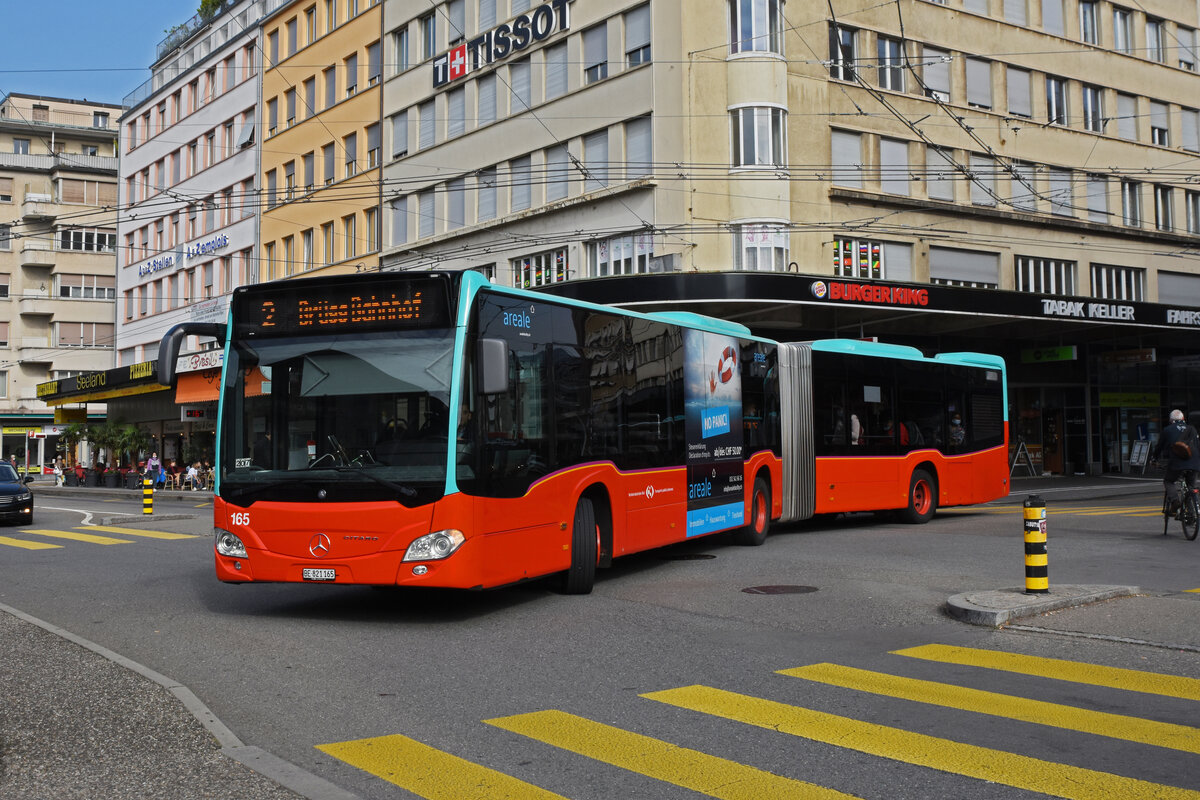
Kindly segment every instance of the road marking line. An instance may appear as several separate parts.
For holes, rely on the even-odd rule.
[[[428,800],[500,800],[504,798],[528,798],[532,800],[566,800],[561,796],[497,771],[473,763],[400,735],[385,736],[316,746],[317,749]]]
[[[606,763],[723,800],[786,800],[844,800],[853,796],[802,781],[783,777],[752,767],[556,710],[547,710],[483,721],[489,724]]]
[[[995,651],[934,644],[892,651],[892,654],[938,662],[972,666],[1124,690],[1200,701],[1200,680],[1185,677],[1090,664],[1066,660],[1038,657]]]
[[[196,535],[191,535],[114,526],[103,526],[97,525],[78,529],[83,530],[96,530],[146,538],[165,540],[176,540],[181,539],[200,538]]]
[[[1103,712],[930,681],[908,678],[825,663],[780,670],[780,674],[880,695],[1081,732],[1200,754],[1200,729],[1186,726]]]
[[[1185,592],[1194,593],[1200,593],[1200,588],[1194,588],[1196,589],[1192,589],[1184,590]]]
[[[64,531],[36,529],[26,529],[23,533],[65,539],[101,545],[112,545],[132,543],[130,540]]]
[[[9,537],[0,537],[0,545],[10,546],[30,550],[57,549],[62,548],[62,545],[33,541],[22,540]]]
[[[704,686],[691,686],[645,694],[640,696],[680,707],[737,721],[872,755],[1072,800],[1127,800],[1131,797],[1198,800],[1199,792],[1053,762],[861,721]]]
[[[1138,506],[1136,507],[1129,507],[1113,508],[1103,511],[1074,512],[1075,514],[1083,516],[1101,516],[1109,514],[1128,516],[1133,516],[1137,512],[1141,513],[1155,511],[1161,515],[1161,507],[1154,507]]]

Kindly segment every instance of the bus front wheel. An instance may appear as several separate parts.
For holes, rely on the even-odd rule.
[[[770,488],[766,480],[760,477],[755,479],[750,507],[750,514],[746,526],[738,530],[735,535],[736,544],[748,546],[758,546],[763,544],[768,536],[771,519],[771,503]]]
[[[598,545],[599,531],[592,501],[588,498],[580,498],[576,508],[573,523],[571,545],[571,566],[561,579],[561,591],[566,594],[589,594],[593,588],[598,557]]]
[[[908,493],[908,505],[900,514],[902,521],[912,524],[924,523],[933,517],[937,507],[937,493],[936,482],[927,470],[918,469],[913,472]]]

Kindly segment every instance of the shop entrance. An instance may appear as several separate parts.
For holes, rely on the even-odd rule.
[[[1012,392],[1014,406],[1010,414],[1011,428],[1011,447],[1014,452],[1023,439],[1036,471],[1046,474],[1060,474],[1083,473],[1088,471],[1087,410],[1084,404],[1085,394],[1080,387],[1014,386]]]

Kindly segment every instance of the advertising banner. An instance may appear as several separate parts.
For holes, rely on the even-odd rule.
[[[687,537],[695,536],[744,525],[743,437],[742,402],[738,341],[732,337],[687,329],[685,333],[685,387],[688,488]]]

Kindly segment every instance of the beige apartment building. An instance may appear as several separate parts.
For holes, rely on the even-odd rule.
[[[451,0],[429,7],[389,0],[384,3],[384,269],[477,268],[501,283],[646,308],[688,308],[742,321],[758,332],[789,338],[872,336],[935,350],[977,349],[1004,354],[1010,366],[1013,442],[1024,439],[1039,471],[1128,471],[1132,441],[1156,433],[1165,407],[1200,407],[1200,85],[1196,54],[1197,6],[1159,0],[1126,4],[1097,0],[906,0],[893,3],[645,0]]]
[[[120,106],[13,93],[0,100],[0,282],[0,420],[3,426],[2,456],[24,458],[27,447],[31,464],[49,463],[54,455],[58,430],[66,421],[83,421],[88,410],[99,416],[104,408],[79,406],[59,416],[38,397],[37,384],[57,379],[70,380],[82,373],[112,365],[114,337],[115,251],[117,211],[117,122]]]

